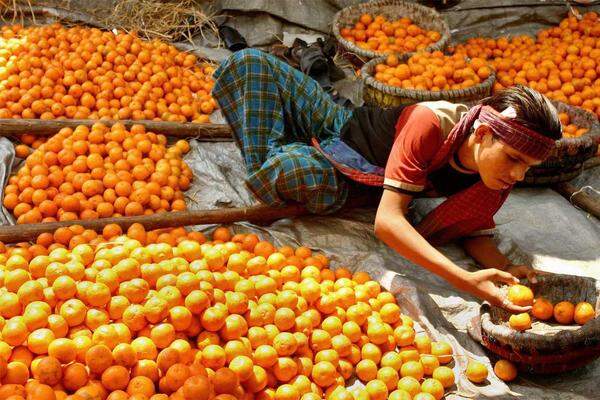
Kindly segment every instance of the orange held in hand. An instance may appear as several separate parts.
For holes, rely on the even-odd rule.
[[[532,306],[534,297],[533,293],[530,288],[520,284],[516,284],[509,287],[508,292],[508,300],[514,304],[520,306]]]

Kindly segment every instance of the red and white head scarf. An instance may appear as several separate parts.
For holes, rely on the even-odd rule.
[[[556,141],[539,133],[515,121],[516,113],[513,107],[509,107],[502,112],[498,112],[490,106],[485,105],[480,108],[478,119],[473,124],[476,129],[479,124],[478,122],[483,123],[490,127],[494,135],[500,138],[503,142],[517,150],[531,157],[539,160],[543,160],[547,158],[555,147]]]

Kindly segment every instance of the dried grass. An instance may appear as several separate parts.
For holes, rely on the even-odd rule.
[[[23,23],[25,19],[30,18],[35,19],[34,13],[32,9],[32,3],[28,0],[0,0],[0,19],[3,23],[10,24]]]
[[[105,28],[97,19],[95,12],[101,10],[87,10],[87,13],[71,10],[70,0],[0,0],[0,21],[5,24],[13,24],[32,25],[50,23],[54,21],[58,21],[67,26],[81,25],[82,23],[101,28]],[[73,14],[74,20],[69,19],[69,14]]]
[[[217,32],[217,26],[213,19],[216,15],[210,15],[203,11],[195,0],[117,0],[112,12],[105,22],[105,25],[130,32],[135,31],[139,35],[148,39],[158,39],[172,41],[188,40],[192,44],[192,38],[197,32],[203,35],[206,30]]]

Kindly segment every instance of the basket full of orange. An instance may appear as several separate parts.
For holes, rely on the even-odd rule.
[[[548,374],[558,373],[576,369],[600,357],[600,319],[596,317],[598,313],[598,297],[600,286],[595,279],[577,276],[555,274],[539,275],[536,283],[511,285],[508,289],[508,299],[515,304],[532,307],[529,313],[511,314],[505,310],[485,303],[481,308],[480,316],[481,332],[481,344],[499,357],[512,361],[522,370],[533,373]]]
[[[363,95],[366,103],[384,107],[391,107],[425,101],[433,101],[444,100],[469,104],[474,104],[479,100],[490,95],[495,76],[492,68],[481,58],[467,58],[462,55],[446,55],[440,51],[413,53],[399,57],[393,54],[371,60],[362,67],[361,75],[365,82]]]
[[[420,51],[428,51],[443,50],[450,39],[449,27],[443,18],[434,9],[403,0],[381,0],[350,6],[341,10],[335,15],[332,25],[333,33],[343,48],[357,56],[369,59],[392,53],[399,54],[410,53]]]
[[[572,180],[582,173],[585,161],[596,155],[600,141],[600,124],[596,115],[588,110],[558,101],[552,101],[557,109],[562,126],[563,137],[556,142],[556,147],[551,156],[541,164],[528,170],[524,180],[524,185],[544,185]]]

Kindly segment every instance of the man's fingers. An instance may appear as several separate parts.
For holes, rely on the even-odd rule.
[[[492,298],[489,302],[499,307],[503,308],[512,313],[522,313],[530,311],[533,308],[530,306],[520,306],[513,303],[505,297],[506,296],[498,291],[491,296]]]
[[[535,284],[537,283],[537,272],[533,270],[531,270],[527,275],[528,280],[532,283]]]
[[[506,300],[502,307],[509,311],[515,313],[523,313],[528,312],[533,308],[530,306],[524,306],[526,307],[516,305],[510,301]]]
[[[496,269],[493,269],[494,273],[495,280],[503,282],[509,284],[515,284],[519,282],[518,278],[517,278],[510,273],[508,272]]]

